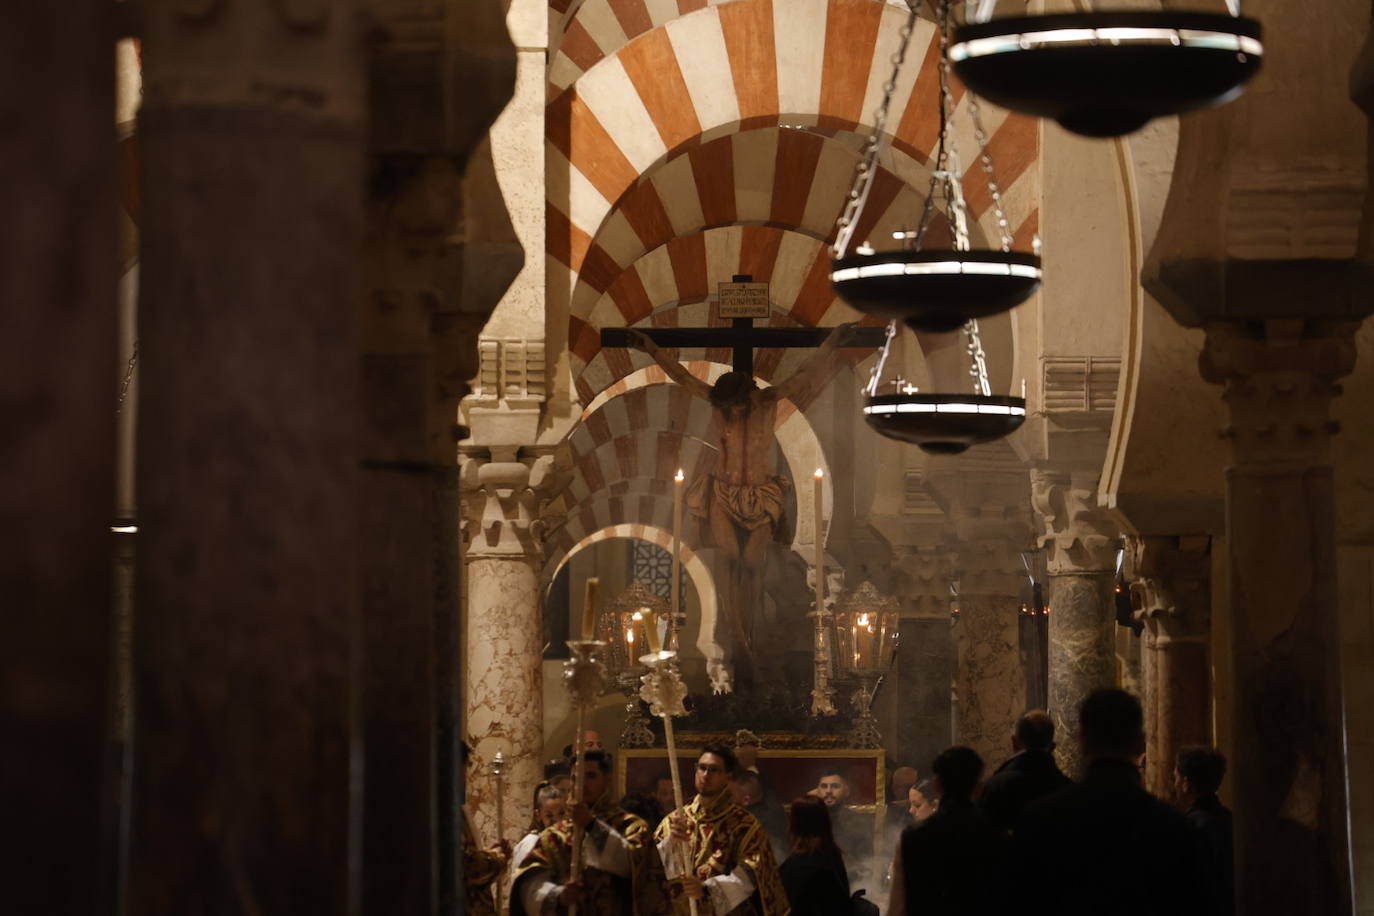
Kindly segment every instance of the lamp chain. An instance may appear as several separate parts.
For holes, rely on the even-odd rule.
[[[117,401],[116,416],[120,413],[126,401],[131,383],[135,372],[138,358],[138,340],[135,338],[130,358],[126,365]]]
[[[847,197],[845,206],[837,222],[837,235],[831,252],[835,259],[845,257],[877,171],[879,154],[883,143],[885,129],[900,70],[904,63],[917,18],[916,10],[912,8],[905,23],[900,31],[898,48],[890,58],[892,66],[889,78],[883,85],[883,97],[874,112],[872,132],[866,141],[856,168],[854,181]]]
[[[865,392],[870,397],[877,395],[879,383],[889,355],[892,344],[898,333],[897,321],[894,319],[888,323],[884,344],[878,359],[872,369],[870,379]]]
[[[950,126],[955,112],[955,103],[951,87],[949,53],[951,0],[940,0],[938,8],[939,49],[940,133],[928,194],[922,212],[921,220],[916,232],[908,236],[914,249],[921,249],[935,209],[935,199],[942,191],[951,219],[955,250],[968,251],[970,244],[966,207],[962,191],[962,168]]]
[[[1011,249],[1012,241],[1009,224],[1002,205],[1002,195],[995,174],[994,165],[988,150],[988,137],[982,123],[980,107],[973,92],[968,91],[968,107],[974,129],[975,137],[979,147],[980,161],[986,173],[988,187],[1001,241],[1001,250],[1008,253]]]
[[[986,363],[986,355],[982,345],[978,323],[976,319],[971,319],[963,327],[968,340],[967,347],[972,363],[969,373],[974,383],[974,395],[990,396],[991,392]]]

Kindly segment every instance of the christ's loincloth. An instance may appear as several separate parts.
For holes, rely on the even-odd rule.
[[[686,503],[695,515],[709,522],[715,514],[722,513],[740,530],[749,532],[761,527],[776,528],[783,512],[787,493],[791,487],[790,479],[775,475],[762,484],[736,484],[721,480],[712,473],[695,479],[686,495]]]

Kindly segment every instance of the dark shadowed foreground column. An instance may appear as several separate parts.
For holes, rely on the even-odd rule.
[[[0,100],[7,122],[0,148],[0,406],[6,429],[0,436],[0,511],[3,638],[0,642],[0,719],[5,749],[0,755],[0,795],[5,813],[4,874],[0,910],[14,913],[79,914],[110,910],[108,898],[97,904],[101,854],[101,799],[110,627],[114,422],[118,377],[115,364],[117,253],[114,153],[114,38],[111,3],[79,0],[70,4],[24,4],[8,11],[0,36]]]
[[[1056,726],[1057,756],[1065,772],[1075,778],[1082,773],[1082,759],[1077,737],[1077,713],[1082,701],[1096,689],[1116,686],[1114,581],[1119,538],[1111,523],[1096,505],[1096,479],[1085,476],[1036,471],[1032,474],[1033,498],[1045,529],[1040,541],[1046,550],[1049,618],[1049,710]]]
[[[1172,773],[1178,749],[1189,744],[1212,744],[1210,653],[1210,558],[1208,537],[1150,537],[1128,538],[1126,573],[1132,582],[1138,616],[1145,624],[1149,637],[1145,648],[1152,656],[1149,669],[1153,682],[1145,695],[1147,731],[1146,786],[1158,797],[1168,799],[1173,795]]]
[[[1350,912],[1348,820],[1336,594],[1335,524],[1330,442],[1337,425],[1330,419],[1331,400],[1341,391],[1335,381],[1353,368],[1355,322],[1274,321],[1249,325],[1209,322],[1201,365],[1204,378],[1223,385],[1231,423],[1224,433],[1231,443],[1232,465],[1226,469],[1226,523],[1229,599],[1233,617],[1234,725],[1233,797],[1236,822],[1237,913],[1338,914]]]
[[[138,555],[139,608],[135,635],[138,705],[129,913],[135,914],[250,913],[350,913],[356,904],[357,736],[353,727],[350,644],[357,628],[357,417],[359,253],[361,247],[363,48],[358,7],[348,0],[270,4],[153,2],[144,7],[145,99],[140,117],[144,195],[139,494],[142,527]]]

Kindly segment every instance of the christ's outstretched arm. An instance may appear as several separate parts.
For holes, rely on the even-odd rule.
[[[775,398],[786,398],[795,402],[808,403],[829,380],[833,373],[832,360],[841,338],[848,329],[857,326],[857,322],[848,322],[835,327],[822,345],[788,378],[777,383],[768,390]]]
[[[645,352],[663,369],[670,379],[683,386],[694,396],[709,400],[711,389],[710,385],[695,376],[680,363],[669,358],[655,342],[644,332],[632,328],[627,329],[634,347]]]

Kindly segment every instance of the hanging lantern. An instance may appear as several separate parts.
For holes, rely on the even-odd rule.
[[[865,419],[874,430],[887,437],[916,445],[928,453],[949,455],[961,453],[971,446],[991,442],[1009,435],[1024,423],[1026,416],[1026,398],[991,394],[979,323],[975,319],[964,325],[973,391],[966,393],[923,393],[899,376],[888,378],[884,375],[898,331],[896,321],[889,324],[888,337],[868,384],[863,411]]]
[[[940,132],[927,196],[917,230],[893,234],[906,245],[902,249],[877,252],[863,245],[853,255],[848,252],[874,178],[893,91],[917,17],[913,10],[903,30],[893,67],[844,210],[838,221],[831,273],[832,288],[840,298],[859,311],[883,318],[901,320],[916,331],[950,331],[969,321],[1007,311],[1030,297],[1041,283],[1041,263],[1038,253],[1011,252],[1012,240],[976,100],[970,96],[968,106],[1000,236],[1000,249],[972,249],[962,185],[963,175],[950,124],[956,106],[950,87],[950,1],[942,0],[939,6],[940,31],[939,94]],[[954,233],[953,249],[929,249],[923,245],[937,208],[948,218]]]
[[[607,645],[605,659],[611,681],[626,697],[625,719],[620,738],[621,747],[651,747],[654,738],[642,713],[639,700],[640,677],[646,669],[639,659],[651,650],[648,629],[652,627],[657,635],[659,623],[670,615],[668,602],[640,582],[634,581],[603,609],[597,623],[597,637]]]
[[[1240,16],[1240,0],[1228,0],[1229,15],[1200,12],[1128,11],[1020,16],[990,19],[995,3],[982,0],[970,23],[955,30],[949,53],[956,74],[970,90],[1009,110],[1053,119],[1069,131],[1091,137],[1115,137],[1136,131],[1152,119],[1222,104],[1236,98],[1260,68],[1263,51],[1261,26],[1256,20]]]

